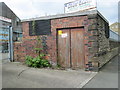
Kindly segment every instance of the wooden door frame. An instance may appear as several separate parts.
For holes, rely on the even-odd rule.
[[[58,31],[61,30],[67,29],[70,30],[69,34],[70,32],[70,55],[71,53],[71,33],[71,29],[82,29],[80,28],[84,29],[84,26],[80,26],[82,27],[74,27],[62,28],[57,28],[56,31],[56,47],[57,59],[57,65],[59,65],[59,60],[58,56],[59,58],[58,51]],[[70,56],[70,68],[72,68],[72,65],[71,54]],[[84,59],[85,57],[85,52],[84,53]],[[84,67],[85,65],[85,60],[84,62]],[[85,50],[85,46],[84,49]]]

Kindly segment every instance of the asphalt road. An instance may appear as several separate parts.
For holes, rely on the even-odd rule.
[[[82,88],[118,88],[118,60],[120,60],[120,56],[117,56],[115,57],[101,69],[99,73],[90,81]]]

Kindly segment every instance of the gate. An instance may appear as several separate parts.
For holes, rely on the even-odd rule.
[[[74,68],[84,68],[85,62],[84,47],[84,29],[82,28],[78,28],[80,29],[66,29],[58,30],[58,62],[62,67],[71,68],[69,67]]]
[[[12,40],[13,34],[12,27],[6,26],[7,27],[3,26],[5,27],[0,27],[0,45],[1,43],[0,48],[0,53],[2,56],[0,59],[4,60],[8,60],[13,61],[13,38]]]

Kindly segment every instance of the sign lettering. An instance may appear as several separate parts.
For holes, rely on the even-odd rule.
[[[97,8],[96,1],[97,0],[79,0],[75,1],[64,4],[64,12],[66,13],[70,13],[80,11],[88,10],[92,10]]]
[[[8,22],[11,22],[11,19],[1,16],[0,15],[0,20]]]

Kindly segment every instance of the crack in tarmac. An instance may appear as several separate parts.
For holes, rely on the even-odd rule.
[[[22,73],[30,69],[30,67],[29,68],[22,70],[18,75],[18,79]]]

